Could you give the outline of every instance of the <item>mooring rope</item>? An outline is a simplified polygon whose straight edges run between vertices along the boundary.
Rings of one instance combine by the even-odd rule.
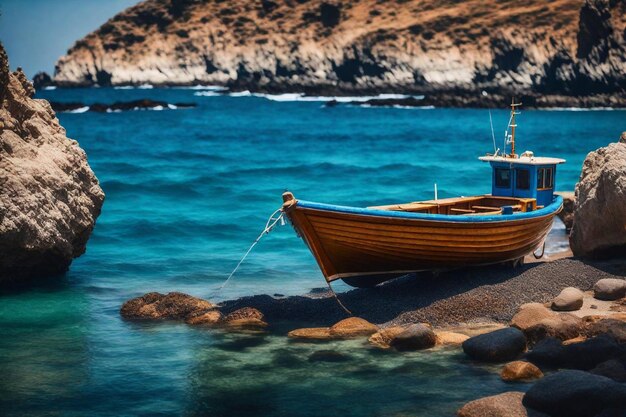
[[[284,213],[280,207],[271,215],[266,223],[265,227],[258,237],[255,240],[245,253],[236,266],[226,279],[218,288],[213,295],[214,296],[220,292],[227,284],[239,268],[249,254],[252,250],[258,243],[264,235],[269,234],[275,227],[279,222],[281,226],[285,224],[284,217]],[[281,213],[276,218],[275,217],[277,213]]]
[[[546,246],[545,239],[542,246],[541,256],[536,254],[537,250],[536,249],[533,253],[533,255],[537,260],[543,258],[545,251],[545,244]]]
[[[353,315],[351,311],[345,307],[343,303],[340,300],[337,295],[332,288],[331,284],[327,280],[327,284],[331,293],[341,308],[347,313],[351,316]]]

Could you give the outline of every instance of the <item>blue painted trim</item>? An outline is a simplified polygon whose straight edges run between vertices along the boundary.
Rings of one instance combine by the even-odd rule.
[[[557,194],[551,204],[541,209],[530,212],[519,212],[509,215],[470,216],[468,215],[450,215],[432,214],[408,212],[383,210],[342,206],[298,200],[296,205],[302,208],[351,214],[382,217],[412,219],[417,219],[433,221],[444,221],[449,222],[472,223],[498,222],[528,219],[549,215],[558,212],[562,205],[564,199]]]

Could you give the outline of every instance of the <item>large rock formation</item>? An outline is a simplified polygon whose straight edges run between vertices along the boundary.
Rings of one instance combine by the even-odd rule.
[[[76,141],[67,138],[47,100],[33,99],[34,89],[21,70],[10,73],[4,48],[0,46],[0,285],[66,271],[72,259],[84,253],[86,244],[102,205],[104,196],[97,179],[87,163],[86,155]]]
[[[626,105],[626,77],[623,70],[626,48],[623,31],[626,24],[626,5],[624,1],[588,0],[527,1],[522,3],[474,0],[458,2],[425,2],[417,0],[376,1],[370,0],[251,1],[147,0],[124,11],[78,42],[58,61],[54,81],[60,85],[187,84],[203,83],[227,85],[233,88],[277,92],[292,91],[322,93],[386,92],[441,93],[451,96],[474,95],[486,89],[504,100],[508,93],[526,94],[524,105],[562,105],[572,102],[559,97],[564,95],[581,97],[578,104]]]
[[[604,257],[617,256],[626,257],[626,143],[621,141],[589,153],[584,162],[579,183],[576,186],[576,200],[573,227],[570,236],[570,245],[574,255],[584,257]]]

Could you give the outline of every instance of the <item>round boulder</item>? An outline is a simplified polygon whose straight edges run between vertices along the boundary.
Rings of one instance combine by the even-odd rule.
[[[342,320],[330,327],[329,332],[331,336],[339,338],[348,338],[370,336],[378,331],[378,326],[375,325],[361,318],[355,317],[351,317],[346,319]]]
[[[120,313],[125,319],[185,319],[192,314],[215,309],[214,305],[207,301],[187,294],[176,292],[171,292],[165,295],[153,292],[130,300],[124,303],[121,308]]]
[[[594,298],[601,300],[606,300],[610,301],[617,300],[626,296],[626,280],[622,279],[614,278],[605,278],[597,281],[593,288],[594,292]]]
[[[583,292],[577,288],[571,287],[567,287],[562,290],[558,296],[553,299],[551,306],[552,310],[559,311],[575,311],[580,309],[583,305]]]
[[[500,376],[505,381],[525,381],[539,378],[543,377],[543,374],[539,368],[531,363],[523,361],[514,361],[506,364],[501,371]]]
[[[527,417],[527,412],[522,403],[524,392],[507,392],[502,394],[481,398],[470,402],[466,404],[456,412],[458,417]]]
[[[523,332],[516,328],[511,327],[472,337],[465,341],[462,345],[464,352],[473,359],[490,362],[501,362],[513,360],[526,350],[526,339]]]
[[[400,351],[408,351],[426,349],[435,346],[437,339],[435,334],[431,328],[423,324],[413,324],[400,333],[392,339],[390,345]]]
[[[515,327],[523,331],[545,319],[553,318],[557,314],[547,308],[542,304],[538,303],[528,303],[521,306],[518,312],[514,316],[511,321],[511,326]]]
[[[570,339],[577,337],[582,333],[584,333],[584,327],[582,319],[570,313],[563,313],[561,314],[555,314],[553,317],[541,320],[536,324],[525,329],[524,333],[530,343],[535,343],[548,337],[553,337],[564,341]]]
[[[626,386],[605,377],[578,370],[565,370],[546,376],[530,387],[523,399],[523,405],[538,411],[554,416],[580,417],[595,416],[605,412],[609,415],[619,415],[610,413],[624,407],[626,403]]]

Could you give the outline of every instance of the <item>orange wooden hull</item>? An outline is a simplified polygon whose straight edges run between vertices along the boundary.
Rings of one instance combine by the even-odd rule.
[[[408,218],[335,210],[327,210],[318,207],[312,208],[297,203],[284,206],[284,210],[298,234],[305,240],[328,282],[338,279],[382,275],[395,276],[416,271],[498,263],[518,259],[528,254],[541,245],[550,229],[555,215],[561,208],[533,216],[499,216],[501,220],[485,221],[443,221],[441,216],[434,216],[439,220],[430,220],[425,216]]]

